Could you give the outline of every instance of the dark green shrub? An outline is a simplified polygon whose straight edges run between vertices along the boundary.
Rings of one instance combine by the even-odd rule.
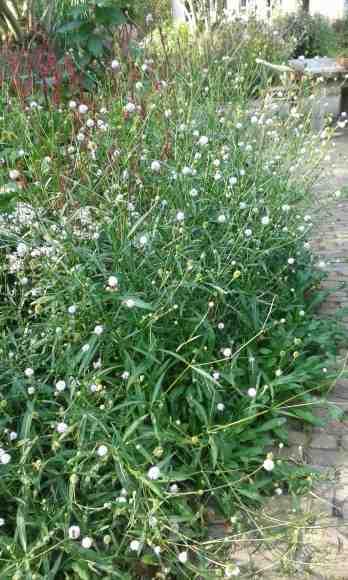
[[[281,37],[294,41],[294,47],[292,55],[295,58],[302,56],[308,57],[323,56],[329,56],[335,53],[337,48],[337,37],[334,28],[326,18],[318,14],[313,16],[302,12],[289,15],[279,23],[280,27]]]
[[[335,21],[334,25],[334,29],[337,35],[337,39],[338,51],[340,53],[348,54],[348,14],[346,18]]]

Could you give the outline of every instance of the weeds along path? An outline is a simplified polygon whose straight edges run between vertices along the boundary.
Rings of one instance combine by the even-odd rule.
[[[348,392],[348,351],[342,351],[339,364],[342,373],[329,392],[327,404],[316,409],[317,416],[326,420],[326,427],[314,427],[308,430],[294,430],[290,432],[288,453],[295,463],[306,463],[316,468],[321,474],[311,493],[295,502],[289,497],[284,496],[266,505],[261,518],[255,517],[257,524],[251,535],[241,543],[237,540],[234,555],[245,568],[247,578],[264,578],[275,580],[284,580],[309,578],[320,580],[348,580]],[[327,315],[333,314],[340,308],[348,332],[348,129],[335,136],[330,156],[324,163],[322,176],[314,187],[319,207],[318,218],[311,246],[328,273],[324,286],[332,291],[321,311]],[[328,421],[330,408],[335,405],[342,411],[340,418]],[[334,202],[326,203],[327,199],[333,196]]]

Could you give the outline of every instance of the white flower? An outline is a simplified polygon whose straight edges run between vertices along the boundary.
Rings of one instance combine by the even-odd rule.
[[[68,312],[70,315],[74,315],[76,313],[77,309],[78,308],[74,305],[72,305],[68,307]]]
[[[127,371],[124,371],[121,376],[122,379],[124,380],[128,380],[128,379],[130,375],[131,374]]]
[[[103,329],[104,330],[102,325],[96,325],[94,329],[94,334],[97,334],[95,335],[99,336],[103,333]]]
[[[183,167],[182,171],[182,175],[186,176],[191,175],[192,175],[192,168],[187,166],[186,166],[184,167]]]
[[[169,119],[172,115],[172,111],[168,109],[164,111],[164,114],[165,118]]]
[[[66,423],[62,422],[61,422],[57,424],[56,429],[58,433],[62,434],[68,431],[68,425]]]
[[[13,431],[11,431],[9,435],[10,442],[11,441],[12,441],[16,440],[18,436],[17,432]]]
[[[136,110],[136,105],[134,103],[130,102],[128,102],[125,106],[125,111],[130,114],[135,112]]]
[[[145,246],[146,245],[148,241],[148,237],[146,235],[142,235],[139,239],[139,243],[141,246]]]
[[[239,205],[240,209],[244,210],[245,209],[247,208],[247,204],[245,202],[241,202]]]
[[[0,527],[4,526],[5,524],[5,519],[4,518],[0,518]]]
[[[141,543],[137,540],[132,540],[130,544],[130,550],[136,552],[138,552],[141,548]]]
[[[289,212],[290,210],[290,206],[288,204],[284,204],[282,207],[282,211],[285,212]]]
[[[161,168],[161,164],[160,161],[156,160],[154,160],[151,164],[151,170],[155,172],[160,172]]]
[[[115,59],[111,61],[111,66],[112,70],[116,70],[115,71],[120,69],[120,64],[118,60]]]
[[[226,222],[226,216],[224,214],[220,214],[217,219],[218,223],[222,223],[221,224]]]
[[[209,140],[207,136],[201,136],[198,141],[198,144],[201,146],[206,146],[208,144]]]
[[[66,388],[66,382],[63,380],[58,380],[55,386],[57,391],[60,392],[64,391]]]
[[[170,485],[169,489],[170,493],[178,493],[179,489],[178,485],[177,484],[174,484]]]
[[[28,368],[25,369],[24,373],[26,377],[30,378],[34,375],[34,371],[33,369],[28,367]]]
[[[95,123],[93,119],[89,119],[86,121],[86,125],[89,129],[90,128],[94,127]]]
[[[237,566],[227,566],[225,570],[225,577],[235,577],[240,575],[240,568]]]
[[[153,480],[157,480],[161,475],[161,473],[160,469],[156,466],[152,466],[148,471],[147,475],[149,479]]]
[[[263,463],[263,467],[266,471],[270,471],[269,472],[273,470],[275,465],[272,459],[267,458]]]
[[[232,186],[236,184],[237,184],[238,180],[236,177],[233,176],[229,178],[229,182],[230,186]]]
[[[152,23],[154,19],[153,20],[153,15],[150,13],[148,13],[145,18],[145,21],[147,25],[151,24]]]
[[[281,369],[277,369],[275,372],[275,376],[278,377],[280,377],[283,373],[283,372]]]
[[[143,83],[139,81],[137,83],[136,81],[135,88],[138,92],[139,91],[143,89]]]
[[[80,534],[80,527],[76,525],[72,525],[74,526],[70,526],[68,532],[69,538],[75,540],[79,538]]]
[[[35,388],[32,386],[28,388],[27,391],[29,395],[31,395],[35,393]]]
[[[270,218],[267,216],[263,216],[261,220],[262,225],[269,225],[270,221]]]
[[[283,494],[283,490],[281,488],[277,487],[275,490],[275,492],[277,495],[281,495]]]
[[[118,285],[118,281],[117,277],[113,276],[110,276],[108,279],[108,286],[111,288],[116,288]]]
[[[225,405],[222,403],[218,403],[217,406],[217,410],[221,412],[223,412],[225,408]]]
[[[304,310],[300,310],[299,312],[299,316],[303,317],[304,315],[305,317],[305,311]]]
[[[256,397],[257,393],[257,390],[254,388],[249,388],[247,392],[248,392],[248,396],[252,398]]]
[[[23,257],[27,254],[28,250],[28,246],[24,243],[23,244],[22,242],[17,245],[16,252],[19,257]]]
[[[227,358],[231,357],[232,353],[232,352],[231,348],[224,348],[222,351],[223,356],[226,358]]]
[[[9,463],[11,460],[11,455],[5,452],[0,455],[0,460],[1,464],[5,465]]]
[[[85,136],[83,132],[79,132],[77,135],[77,140],[81,143],[85,140]]]
[[[76,109],[77,105],[76,101],[72,100],[69,103],[69,107],[71,110]]]
[[[180,222],[184,221],[185,217],[185,215],[183,211],[178,211],[176,215],[176,220]]]
[[[125,299],[124,304],[125,306],[131,309],[132,308],[135,306],[135,301],[131,298],[130,298],[126,300]]]
[[[87,536],[82,539],[81,544],[83,548],[87,549],[91,548],[91,547],[93,543],[93,539],[90,537]]]
[[[250,229],[246,229],[244,232],[245,236],[247,237],[251,237],[252,235],[252,230]]]
[[[219,330],[220,330],[224,329],[224,325],[225,326],[223,322],[219,322],[221,323],[217,323],[219,324],[217,325]]]
[[[84,114],[87,113],[88,109],[88,106],[84,104],[80,104],[78,108],[78,110],[80,114]]]
[[[216,371],[214,372],[213,372],[212,376],[214,380],[218,381],[220,377],[220,373]]]
[[[106,456],[108,452],[108,448],[104,445],[100,445],[97,450],[97,455],[101,457],[102,457]]]
[[[183,551],[178,554],[178,559],[181,563],[185,564],[188,560],[188,553],[187,551]]]
[[[158,556],[160,555],[161,551],[161,547],[159,546],[155,546],[154,549],[155,554]]]
[[[288,259],[288,264],[291,265],[293,265],[295,261],[295,259],[291,257]]]
[[[90,347],[91,346],[87,343],[83,345],[82,348],[82,352],[84,352],[84,353],[89,351]]]
[[[149,526],[152,528],[156,526],[158,521],[156,517],[154,516],[150,516],[149,519]]]
[[[193,197],[194,197],[198,196],[198,192],[197,189],[193,188],[192,188],[190,192],[190,196]]]
[[[14,181],[20,178],[20,172],[18,170],[14,169],[9,171],[9,178]]]

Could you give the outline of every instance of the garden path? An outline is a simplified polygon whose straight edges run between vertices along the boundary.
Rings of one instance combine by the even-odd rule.
[[[312,465],[320,470],[322,479],[307,496],[298,500],[297,505],[288,497],[284,496],[264,507],[262,525],[272,527],[272,531],[266,532],[254,527],[258,538],[263,537],[262,543],[250,534],[250,544],[244,539],[236,544],[244,549],[234,548],[232,555],[240,564],[242,578],[264,578],[276,580],[312,578],[318,580],[348,580],[348,376],[347,369],[348,351],[343,351],[340,360],[341,376],[332,387],[326,404],[315,410],[318,416],[327,416],[329,406],[334,403],[343,410],[342,419],[329,422],[325,428],[316,427],[308,431],[293,430],[290,434],[290,448],[285,451],[297,462]],[[319,204],[318,222],[314,231],[312,246],[319,260],[323,260],[329,275],[324,286],[334,289],[321,311],[327,315],[340,308],[347,308],[347,314],[344,319],[348,331],[348,288],[343,285],[348,283],[348,130],[344,130],[335,136],[330,158],[324,161],[322,175],[315,187],[316,198]],[[326,198],[339,190],[342,194],[331,204],[324,203]]]

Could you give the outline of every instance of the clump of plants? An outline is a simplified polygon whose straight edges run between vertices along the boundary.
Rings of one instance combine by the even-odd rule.
[[[298,103],[284,119],[270,106],[250,113],[242,78],[229,86],[236,106],[230,107],[218,89],[221,61],[203,80],[193,63],[163,79],[162,68],[139,52],[139,59],[127,64],[116,58],[109,63],[106,79],[96,94],[48,108],[43,99],[28,99],[26,105],[2,92],[6,112],[1,180],[1,236],[0,437],[0,569],[2,578],[191,578],[231,577],[240,574],[238,563],[221,550],[221,541],[209,540],[211,520],[222,519],[233,533],[239,530],[236,522],[245,505],[259,505],[263,497],[303,491],[312,473],[306,466],[289,467],[285,452],[288,419],[319,423],[311,408],[331,381],[335,354],[341,335],[337,324],[314,316],[322,296],[317,288],[324,275],[309,251],[312,217],[302,209],[313,166],[325,152],[325,134],[313,137]],[[197,106],[195,95],[204,97],[204,108]],[[208,79],[212,90],[204,91]]]
[[[294,45],[292,57],[297,58],[301,56],[308,58],[312,58],[318,56],[331,56],[336,54],[337,48],[337,37],[333,25],[324,17],[318,14],[314,15],[310,15],[304,12],[300,12],[296,14],[291,14],[280,20],[278,25],[281,35],[285,38],[289,38]]]

